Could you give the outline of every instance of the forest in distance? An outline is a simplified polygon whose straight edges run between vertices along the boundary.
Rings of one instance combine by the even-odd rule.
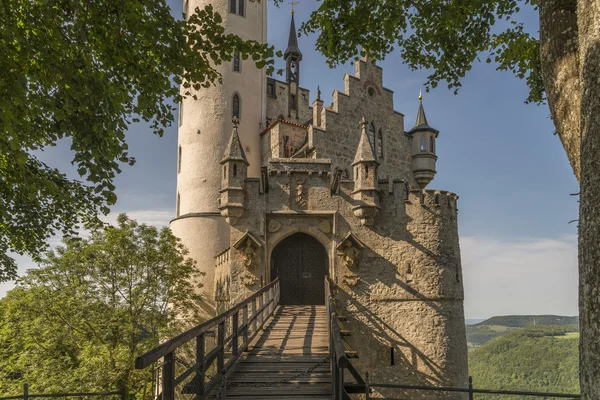
[[[469,351],[469,373],[473,378],[473,385],[477,388],[579,394],[579,370],[578,366],[579,346],[579,329],[577,317],[548,316],[501,316],[491,318],[476,324],[466,326]],[[475,398],[482,400],[497,399],[494,395],[479,395]],[[521,396],[507,396],[502,399],[513,400],[530,398]]]

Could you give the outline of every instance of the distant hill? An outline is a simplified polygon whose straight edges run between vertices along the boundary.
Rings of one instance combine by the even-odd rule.
[[[578,317],[559,316],[551,315],[513,315],[511,316],[496,316],[472,325],[466,323],[466,332],[469,349],[473,349],[482,345],[495,338],[504,336],[512,332],[525,328],[537,326],[558,326],[565,327],[567,332],[579,332],[578,321]]]
[[[514,328],[502,337],[497,338],[469,352],[469,374],[473,376],[474,387],[490,389],[569,393],[579,393],[578,376],[578,333],[569,332],[570,326],[542,326],[530,327],[522,329]],[[486,395],[478,395],[477,399],[484,400],[499,400],[498,396]],[[531,398],[519,396],[501,397],[507,400],[522,400]]]
[[[486,325],[491,326],[503,326],[517,328],[521,328],[541,325],[546,326],[579,325],[579,319],[577,316],[573,317],[566,316],[546,315],[511,315],[509,316],[494,316],[475,325],[480,326]]]

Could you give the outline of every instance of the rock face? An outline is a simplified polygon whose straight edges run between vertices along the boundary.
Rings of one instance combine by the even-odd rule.
[[[181,215],[172,224],[176,233],[183,236],[193,255],[202,254],[199,265],[205,273],[203,285],[206,302],[218,312],[228,308],[278,276],[291,304],[323,304],[323,277],[328,274],[337,284],[335,297],[338,312],[346,316],[345,327],[352,334],[346,337],[347,347],[359,356],[353,362],[363,373],[368,371],[373,382],[390,382],[419,385],[467,386],[467,351],[464,322],[462,274],[457,224],[457,195],[446,191],[422,189],[435,174],[435,141],[439,132],[428,125],[422,103],[415,128],[406,133],[403,114],[393,110],[393,93],[383,87],[382,69],[370,61],[357,61],[355,75],[344,75],[344,92],[334,91],[332,105],[324,106],[319,94],[310,108],[308,90],[299,87],[301,52],[291,42],[286,83],[268,78],[263,93],[257,93],[257,101],[250,104],[242,99],[245,108],[265,103],[262,127],[243,113],[240,120],[219,131],[219,153],[206,158],[196,158],[195,165],[182,163],[182,199],[188,196],[184,184],[193,186],[192,196],[202,186],[202,198],[217,199],[208,216]],[[461,395],[393,391],[381,395],[394,398],[461,399]],[[192,221],[202,218],[219,228],[217,235]],[[220,183],[218,188],[203,186],[201,174],[218,174],[209,179]],[[192,211],[188,207],[182,202],[181,210]],[[249,65],[242,68],[242,74],[251,69]],[[212,127],[199,127],[211,133]],[[185,127],[184,140],[190,139]],[[201,125],[211,121],[200,118]],[[426,173],[427,179],[415,179]],[[427,163],[414,161],[428,158]]]

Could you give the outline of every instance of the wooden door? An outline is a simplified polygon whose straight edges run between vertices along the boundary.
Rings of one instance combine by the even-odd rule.
[[[301,233],[297,233],[281,241],[272,252],[271,261],[271,279],[280,278],[280,305],[324,305],[324,278],[328,270],[328,255],[322,244],[312,236]]]

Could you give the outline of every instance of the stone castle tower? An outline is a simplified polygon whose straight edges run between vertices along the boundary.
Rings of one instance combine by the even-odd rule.
[[[436,173],[438,131],[428,124],[421,96],[415,126],[406,132],[403,114],[393,109],[393,93],[383,86],[383,69],[370,60],[356,62],[354,75],[344,75],[344,91],[334,91],[332,104],[325,106],[318,91],[311,103],[309,91],[300,85],[302,58],[292,14],[288,47],[285,52],[286,81],[269,78],[250,61],[237,56],[229,63],[219,66],[224,84],[198,92],[198,101],[188,97],[182,104],[180,113],[177,197],[177,215],[170,227],[180,237],[204,274],[201,289],[208,314],[223,311],[273,279],[281,279],[281,304],[324,305],[324,275],[329,275],[337,284],[336,304],[346,317],[347,346],[359,356],[355,364],[364,371],[369,371],[374,381],[463,386],[467,385],[467,352],[464,322],[462,274],[457,225],[457,195],[446,191],[425,189]],[[186,8],[201,7],[210,2],[222,16],[227,30],[248,39],[266,42],[266,4],[243,0],[186,0]]]

